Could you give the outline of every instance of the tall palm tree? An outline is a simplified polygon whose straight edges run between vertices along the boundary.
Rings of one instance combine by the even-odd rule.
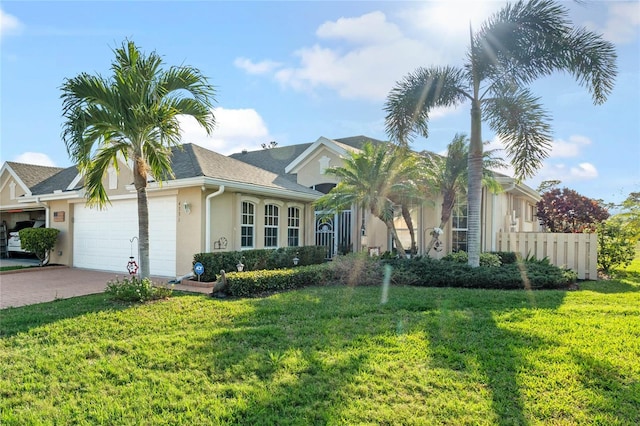
[[[374,145],[368,142],[363,145],[361,152],[351,153],[344,161],[342,166],[328,168],[324,173],[338,177],[340,181],[336,187],[315,202],[316,207],[333,212],[349,208],[354,205],[362,206],[374,216],[383,221],[387,227],[392,237],[399,255],[405,256],[405,250],[398,236],[394,221],[394,197],[398,194],[415,194],[416,188],[414,179],[416,170],[416,157],[410,153],[408,149],[390,144],[380,144]]]
[[[528,88],[529,84],[540,77],[559,71],[566,71],[591,92],[595,104],[603,103],[612,89],[617,72],[615,47],[598,35],[583,28],[575,28],[570,22],[567,8],[550,0],[520,0],[503,8],[488,19],[475,34],[470,28],[470,48],[463,67],[440,67],[420,68],[404,77],[391,91],[385,104],[387,133],[400,144],[408,144],[413,135],[418,134],[427,137],[429,114],[433,108],[457,106],[468,101],[471,105],[470,150],[469,154],[468,225],[469,265],[479,266],[482,157],[483,147],[481,131],[483,117],[488,121],[489,126],[505,144],[506,152],[519,178],[531,177],[548,155],[551,145],[550,118],[539,101]]]
[[[419,165],[423,181],[426,187],[431,188],[440,194],[443,198],[439,229],[444,229],[450,219],[457,196],[467,195],[468,177],[469,138],[463,134],[456,134],[448,146],[446,157],[430,152],[424,152]],[[497,150],[484,150],[483,155],[483,185],[493,192],[499,192],[502,188],[494,178],[493,170],[507,167],[502,159],[497,156]],[[425,252],[428,255],[438,239],[438,235],[434,232]]]
[[[87,204],[103,207],[109,202],[102,180],[110,164],[118,171],[118,157],[132,162],[138,210],[140,265],[140,275],[144,278],[150,276],[149,261],[149,236],[147,190],[148,181],[151,177],[161,183],[163,179],[173,176],[171,168],[171,148],[180,144],[179,115],[192,116],[210,135],[216,122],[211,110],[214,102],[214,89],[197,69],[187,66],[171,67],[165,70],[160,56],[154,52],[145,56],[132,41],[124,41],[121,47],[114,49],[115,58],[111,66],[112,74],[110,78],[82,73],[73,78],[65,80],[62,86],[63,114],[65,120],[62,136],[69,154],[84,176]]]

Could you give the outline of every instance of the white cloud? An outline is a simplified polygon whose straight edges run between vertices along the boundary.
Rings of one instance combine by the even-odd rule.
[[[552,148],[549,158],[567,158],[576,157],[580,155],[581,148],[591,144],[591,140],[585,136],[575,135],[570,136],[568,141],[560,139],[553,141]]]
[[[25,152],[15,157],[14,161],[16,162],[30,164],[55,167],[56,166],[49,156],[43,153],[31,152]]]
[[[344,17],[321,24],[316,31],[318,41],[315,45],[301,47],[293,53],[298,64],[279,67],[280,63],[272,60],[257,62],[244,58],[236,59],[235,65],[250,73],[273,73],[274,78],[285,87],[314,95],[319,90],[325,88],[336,91],[341,97],[349,99],[365,99],[379,102],[385,99],[389,91],[397,81],[409,72],[422,65],[445,64],[446,59],[442,50],[442,40],[436,37],[432,40],[417,39],[404,34],[397,24],[389,21],[386,15],[378,10],[356,17]]]
[[[244,70],[250,74],[262,74],[269,73],[282,66],[282,64],[274,61],[266,60],[259,62],[254,62],[249,59],[243,57],[239,57],[235,59],[234,64],[237,67]]]
[[[596,168],[593,164],[586,162],[578,164],[580,165],[570,168],[570,175],[573,180],[589,180],[598,177],[598,172]]]
[[[630,42],[634,40],[640,28],[640,3],[636,1],[625,2],[617,1],[608,3],[607,4],[609,8],[608,15],[604,28],[601,29],[605,38],[613,42],[620,43]]]
[[[355,44],[368,45],[372,45],[380,43],[385,43],[402,38],[403,36],[398,27],[394,24],[387,21],[385,14],[379,11],[375,11],[355,18],[339,18],[336,22],[329,21],[324,23],[317,29],[316,34],[318,37],[326,39],[341,39]]]
[[[23,28],[23,24],[14,16],[4,12],[1,8],[0,11],[0,39],[3,39],[6,35],[10,35],[19,34]]]
[[[221,154],[226,155],[246,149],[259,149],[261,144],[272,140],[268,130],[261,116],[253,109],[227,109],[219,107],[213,110],[217,125],[212,135],[208,136],[192,117],[185,116],[181,117],[182,141],[186,143],[193,143]]]

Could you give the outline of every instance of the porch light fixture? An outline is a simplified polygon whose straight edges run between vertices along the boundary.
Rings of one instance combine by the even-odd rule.
[[[185,212],[185,213],[190,214],[191,212],[191,204],[189,202],[185,201],[184,203],[183,201],[183,208]]]
[[[237,265],[236,266],[238,272],[243,272],[245,266],[242,262],[242,260],[244,257],[245,256],[241,257]]]

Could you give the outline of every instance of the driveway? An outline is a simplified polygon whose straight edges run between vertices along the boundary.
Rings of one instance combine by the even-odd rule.
[[[0,309],[53,301],[53,300],[103,292],[105,290],[107,281],[125,277],[121,273],[97,271],[59,266],[51,266],[42,268],[31,268],[17,271],[1,272],[0,277]],[[211,288],[202,288],[183,285],[176,285],[174,289],[179,290],[206,293],[210,292]],[[167,283],[167,279],[154,279],[155,282]]]

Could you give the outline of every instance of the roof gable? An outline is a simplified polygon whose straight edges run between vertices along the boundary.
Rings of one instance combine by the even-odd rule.
[[[31,195],[33,187],[64,169],[58,167],[44,166],[15,162],[5,162],[0,170],[0,175],[6,171],[8,173],[13,177],[17,184],[21,186],[25,194]]]
[[[343,157],[346,156],[348,151],[355,149],[348,145],[340,143],[322,136],[317,141],[312,144],[289,164],[285,168],[285,173],[295,173],[311,158],[312,154],[322,147],[325,147],[336,154]]]

